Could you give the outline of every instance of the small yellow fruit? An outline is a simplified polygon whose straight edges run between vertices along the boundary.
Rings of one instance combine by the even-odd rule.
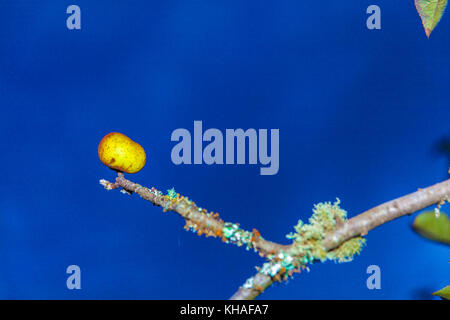
[[[146,153],[142,146],[135,142],[125,135],[117,132],[112,132],[103,137],[98,147],[98,155],[102,163],[112,169],[128,173],[135,173],[141,170],[144,166],[146,162]]]

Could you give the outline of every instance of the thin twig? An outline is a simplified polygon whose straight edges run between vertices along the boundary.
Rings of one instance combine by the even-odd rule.
[[[267,256],[289,248],[289,245],[283,245],[273,242],[264,239],[255,228],[250,232],[242,229],[235,223],[224,222],[217,213],[209,212],[205,209],[199,207],[192,201],[185,197],[178,194],[166,195],[154,188],[149,189],[126,179],[123,174],[119,172],[115,184],[102,179],[100,182],[107,190],[111,190],[121,187],[129,193],[136,193],[146,200],[157,206],[164,208],[164,211],[172,211],[177,213],[186,220],[186,224],[185,228],[196,232],[200,235],[212,236],[221,238],[223,242],[231,243],[257,251],[262,256]]]
[[[322,244],[327,251],[332,250],[353,237],[366,235],[369,231],[385,223],[405,215],[411,214],[432,205],[440,202],[444,199],[450,197],[450,179],[442,182],[407,195],[375,207],[347,221],[325,237]],[[252,287],[242,287],[229,299],[236,300],[253,300],[274,282],[273,278],[267,275],[259,273],[249,279],[252,284]]]

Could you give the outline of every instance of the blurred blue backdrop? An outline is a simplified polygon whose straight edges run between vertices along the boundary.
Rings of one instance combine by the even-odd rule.
[[[245,229],[257,228],[266,239],[288,243],[285,237],[300,218],[306,221],[314,203],[340,198],[350,217],[376,205],[447,178],[448,159],[434,151],[436,142],[449,135],[450,13],[446,14],[428,41],[412,1],[377,0],[382,12],[382,30],[367,30],[365,9],[374,1],[258,1],[254,0],[128,1],[38,1],[0,0],[0,126],[2,165],[0,189],[0,299],[227,299],[263,261],[256,254],[184,231],[181,217],[163,212],[138,197],[105,190],[97,183],[100,178],[114,179],[114,173],[99,163],[96,145],[110,131],[123,132],[146,148],[149,162],[141,172],[128,177],[142,184],[166,190],[172,187],[204,207],[217,212],[227,221],[240,222]],[[449,248],[426,240],[411,232],[412,217],[404,217],[369,233],[367,246],[353,262],[344,264],[320,263],[286,283],[272,286],[262,297],[268,299],[428,299],[432,292],[450,283]],[[202,120],[204,128],[280,128],[280,172],[274,176],[259,176],[259,165],[174,166],[170,159],[172,131],[177,128],[193,129],[193,120]],[[72,32],[66,28],[66,6],[76,3],[82,10],[82,30]],[[66,289],[66,268],[73,263],[82,269],[82,290]],[[366,268],[373,263],[381,267],[382,290],[368,290]]]

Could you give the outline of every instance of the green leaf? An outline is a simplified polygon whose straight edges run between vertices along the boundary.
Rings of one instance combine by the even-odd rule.
[[[433,293],[433,295],[438,296],[444,299],[449,300],[450,300],[450,284],[442,289]]]
[[[418,215],[414,221],[413,226],[414,230],[424,237],[429,239],[447,244],[450,244],[450,220],[446,214],[441,212],[438,218],[434,211],[428,211],[422,213]]]
[[[418,12],[421,18],[424,29],[427,36],[429,39],[429,36],[440,20],[444,12],[445,8],[447,4],[447,0],[415,0],[415,5]]]

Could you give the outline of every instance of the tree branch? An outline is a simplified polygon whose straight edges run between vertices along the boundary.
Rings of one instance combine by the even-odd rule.
[[[100,182],[107,190],[111,190],[121,187],[128,193],[136,193],[146,200],[157,206],[161,207],[166,211],[172,211],[177,213],[186,220],[185,229],[194,231],[199,235],[203,235],[221,238],[223,242],[235,244],[239,246],[244,246],[248,249],[252,249],[257,252],[262,256],[266,256],[274,254],[282,250],[287,250],[290,245],[282,245],[264,239],[255,228],[252,232],[241,229],[237,223],[224,222],[217,213],[209,212],[205,209],[199,207],[192,201],[186,197],[178,195],[172,188],[172,192],[166,195],[154,188],[149,189],[126,179],[123,173],[119,172],[115,184],[102,179]]]
[[[219,218],[218,213],[209,212],[205,209],[199,207],[186,197],[181,196],[172,189],[166,195],[154,188],[149,189],[126,179],[120,171],[114,184],[103,179],[99,182],[108,190],[121,188],[128,194],[136,193],[146,200],[157,206],[161,207],[166,211],[172,211],[177,213],[186,220],[185,229],[194,231],[199,235],[205,234],[206,236],[219,237],[222,241],[251,249],[257,252],[263,257],[267,257],[269,261],[265,263],[255,276],[249,278],[246,282],[230,299],[235,300],[249,300],[255,298],[276,281],[280,281],[280,272],[290,274],[297,272],[303,267],[297,258],[291,262],[289,273],[284,270],[274,272],[275,276],[270,272],[271,268],[280,266],[278,256],[301,258],[299,254],[295,252],[294,244],[284,245],[269,241],[262,238],[259,232],[255,229],[250,232],[240,228],[239,224],[226,222]],[[324,237],[321,244],[326,251],[330,251],[338,247],[351,238],[365,235],[371,230],[387,222],[402,216],[407,215],[434,204],[438,204],[450,198],[450,179],[445,181],[388,202],[373,208],[345,222],[338,221],[336,229]]]
[[[328,234],[323,241],[322,244],[327,251],[332,250],[353,237],[366,235],[369,231],[385,223],[405,215],[408,215],[425,208],[431,205],[440,203],[444,199],[448,200],[450,197],[450,179],[442,182],[391,201],[382,204],[354,217],[335,229],[332,233]],[[273,283],[274,279],[266,274],[258,273],[246,281],[246,285],[242,286],[230,299],[235,300],[250,300],[255,298]]]

